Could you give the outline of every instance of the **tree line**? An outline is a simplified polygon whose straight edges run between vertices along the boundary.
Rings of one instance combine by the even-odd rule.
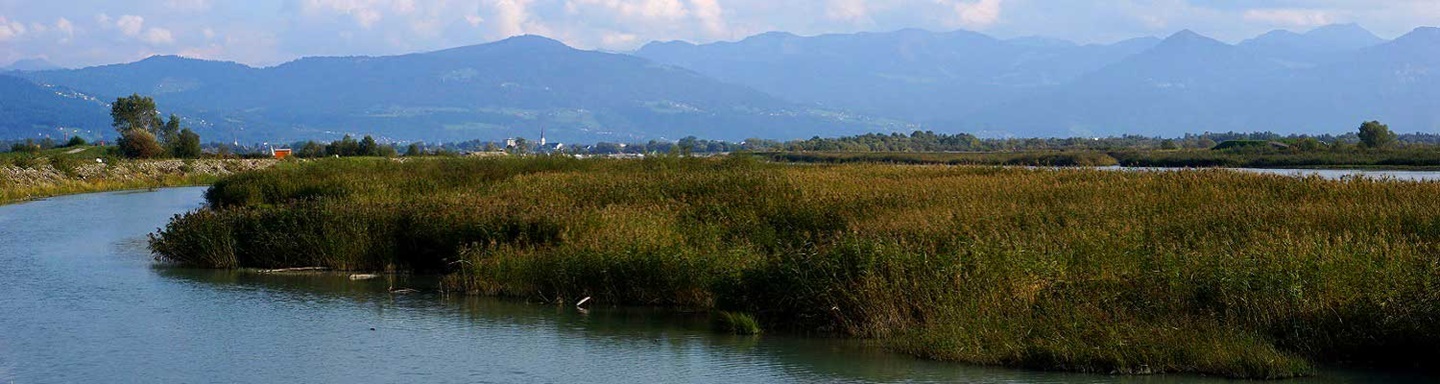
[[[1398,135],[1378,121],[1368,121],[1355,132],[1339,135],[1283,135],[1271,132],[1240,133],[1236,132],[1189,134],[1175,138],[1129,135],[1099,138],[982,138],[966,133],[949,134],[918,130],[910,133],[874,133],[859,135],[784,141],[753,138],[737,142],[686,137],[674,142],[653,140],[643,143],[600,142],[588,145],[575,145],[552,150],[567,154],[603,155],[668,153],[673,154],[748,152],[973,152],[1073,150],[1092,151],[1204,149],[1277,150],[1295,152],[1346,151],[1365,148],[1428,147],[1440,145],[1440,135],[1421,133]],[[118,150],[124,156],[132,158],[196,158],[202,155],[200,136],[188,128],[181,128],[181,119],[173,114],[163,120],[152,98],[135,94],[117,99],[112,106],[113,127],[119,135]],[[358,140],[349,134],[340,139],[326,143],[311,140],[293,143],[295,157],[305,158],[366,156],[389,157],[402,155],[396,144],[380,144],[369,134]],[[523,138],[515,138],[513,147],[494,142],[477,140],[432,146],[420,142],[410,143],[403,152],[405,156],[455,155],[464,152],[493,152],[532,153],[543,149]],[[39,140],[0,142],[0,149],[8,144],[11,152],[32,152],[61,146],[50,138]],[[63,146],[86,145],[85,139],[76,136]],[[223,155],[230,146],[214,144]]]

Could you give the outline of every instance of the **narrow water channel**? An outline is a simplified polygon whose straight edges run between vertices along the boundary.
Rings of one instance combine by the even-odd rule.
[[[391,295],[390,286],[424,286],[426,282],[386,279],[359,281],[332,275],[284,276],[179,269],[155,264],[145,245],[145,235],[163,225],[172,215],[200,207],[202,187],[61,197],[0,208],[0,383],[131,382],[344,382],[589,382],[828,382],[1173,383],[1226,381],[1189,376],[1128,377],[1035,372],[922,361],[886,352],[857,341],[782,336],[738,337],[709,333],[703,317],[646,309],[597,307],[585,314],[570,308],[470,297],[444,297],[434,293]],[[1377,382],[1422,381],[1426,378],[1369,373],[1327,372],[1319,377],[1288,382]]]

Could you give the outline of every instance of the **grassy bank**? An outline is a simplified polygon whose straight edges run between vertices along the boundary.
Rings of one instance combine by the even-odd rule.
[[[268,167],[274,164],[274,160],[127,160],[104,155],[94,148],[77,148],[51,151],[39,154],[0,154],[0,205],[39,198],[71,194],[133,189],[210,184],[229,174]]]
[[[214,208],[179,216],[150,241],[162,260],[209,268],[322,266],[351,270],[409,270],[446,273],[443,290],[554,301],[594,297],[593,304],[667,305],[749,314],[764,328],[870,337],[905,353],[941,360],[1102,373],[1192,372],[1243,378],[1276,378],[1307,374],[1321,363],[1429,365],[1440,351],[1440,265],[1435,258],[1440,231],[1440,184],[1297,178],[1218,171],[1155,172],[876,165],[870,164],[791,167],[741,158],[707,159],[585,160],[545,157],[414,161],[343,159],[283,165],[223,179],[206,194]]]

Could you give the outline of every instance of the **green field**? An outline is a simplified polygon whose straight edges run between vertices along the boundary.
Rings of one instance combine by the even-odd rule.
[[[150,241],[162,261],[208,268],[324,266],[344,270],[444,273],[442,290],[553,302],[592,297],[594,305],[654,305],[722,312],[736,332],[744,314],[766,330],[858,336],[916,356],[958,362],[1102,373],[1188,372],[1242,378],[1277,378],[1311,374],[1319,364],[1431,366],[1440,351],[1440,203],[1440,184],[1268,176],[1225,171],[1147,172],[857,164],[795,167],[738,157],[708,159],[656,158],[635,161],[532,158],[392,160],[338,159],[289,164],[224,178],[206,194],[211,208],[177,217]]]

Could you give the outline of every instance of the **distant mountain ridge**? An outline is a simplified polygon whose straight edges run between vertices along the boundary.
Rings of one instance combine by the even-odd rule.
[[[796,137],[823,131],[856,133],[891,129],[899,124],[790,103],[743,86],[717,81],[685,69],[660,65],[632,56],[576,50],[557,41],[537,36],[522,36],[487,44],[399,56],[305,58],[269,68],[254,68],[238,64],[159,56],[132,63],[62,71],[27,72],[22,75],[39,83],[68,86],[107,99],[137,93],[154,96],[166,113],[180,113],[206,137],[221,140],[292,140],[335,137],[341,134],[370,134],[395,140],[453,141],[521,136],[534,138],[543,128],[552,140],[583,141],[630,141],[697,136],[738,140],[756,136]]]
[[[795,102],[814,103],[916,121],[938,131],[979,133],[994,136],[1095,136],[1133,134],[1170,136],[1208,131],[1342,132],[1363,120],[1380,119],[1403,131],[1440,132],[1440,101],[1434,91],[1440,69],[1432,60],[1440,51],[1440,29],[1420,28],[1391,42],[1380,38],[1356,24],[1325,26],[1303,33],[1276,31],[1232,45],[1186,30],[1163,39],[1143,38],[1106,45],[1080,45],[1047,38],[995,39],[969,32],[942,33],[908,30],[887,33],[804,37],[771,33],[739,41],[697,45],[673,42],[650,44],[637,51],[637,55],[760,89]]]
[[[1058,136],[1100,136],[1124,134],[1174,135],[1186,132],[1258,131],[1329,133],[1349,131],[1363,121],[1379,119],[1404,132],[1440,132],[1440,75],[1440,35],[1424,27],[1390,42],[1360,48],[1304,65],[1294,65],[1293,57],[1277,58],[1287,52],[1258,53],[1245,47],[1225,44],[1188,32],[1177,33],[1156,47],[1046,93],[998,106],[970,116],[973,121],[1002,122],[1007,129],[1027,135]]]
[[[0,72],[36,71],[65,69],[42,58],[32,58],[30,59],[23,59],[16,61],[9,65],[4,67],[0,67]]]
[[[1025,95],[1035,88],[1067,82],[1152,46],[1158,39],[1137,39],[1109,45],[1078,45],[1062,40],[1030,37],[1005,41],[970,31],[938,32],[908,29],[893,32],[803,37],[787,33],[767,33],[739,41],[697,45],[681,42],[652,43],[641,48],[636,55],[664,63],[688,68],[723,80],[746,85],[790,100],[930,123],[956,120],[976,110]]]
[[[913,29],[890,32],[802,36],[775,31],[737,41],[712,43],[654,42],[629,55],[577,50],[543,36],[523,36],[486,44],[400,56],[303,58],[268,69],[160,55],[133,63],[79,69],[15,72],[41,89],[68,90],[106,100],[133,93],[154,95],[166,111],[182,114],[209,139],[281,141],[366,133],[395,140],[445,141],[537,136],[542,128],[553,141],[636,141],[691,136],[735,140],[753,137],[784,139],[921,129],[998,136],[1102,136],[1128,134],[1171,136],[1209,131],[1343,132],[1364,120],[1382,120],[1401,132],[1440,132],[1440,28],[1420,28],[1389,42],[1356,25],[1335,25],[1300,33],[1276,31],[1232,45],[1187,30],[1162,38],[1144,37],[1108,44],[1081,44],[1045,37],[1001,39],[969,31],[935,32]],[[0,110],[26,129],[47,126],[7,103]]]
[[[110,124],[108,107],[105,103],[78,92],[60,87],[45,87],[15,76],[0,74],[0,139],[40,138],[43,134],[57,138],[77,134],[94,138],[108,130]]]

